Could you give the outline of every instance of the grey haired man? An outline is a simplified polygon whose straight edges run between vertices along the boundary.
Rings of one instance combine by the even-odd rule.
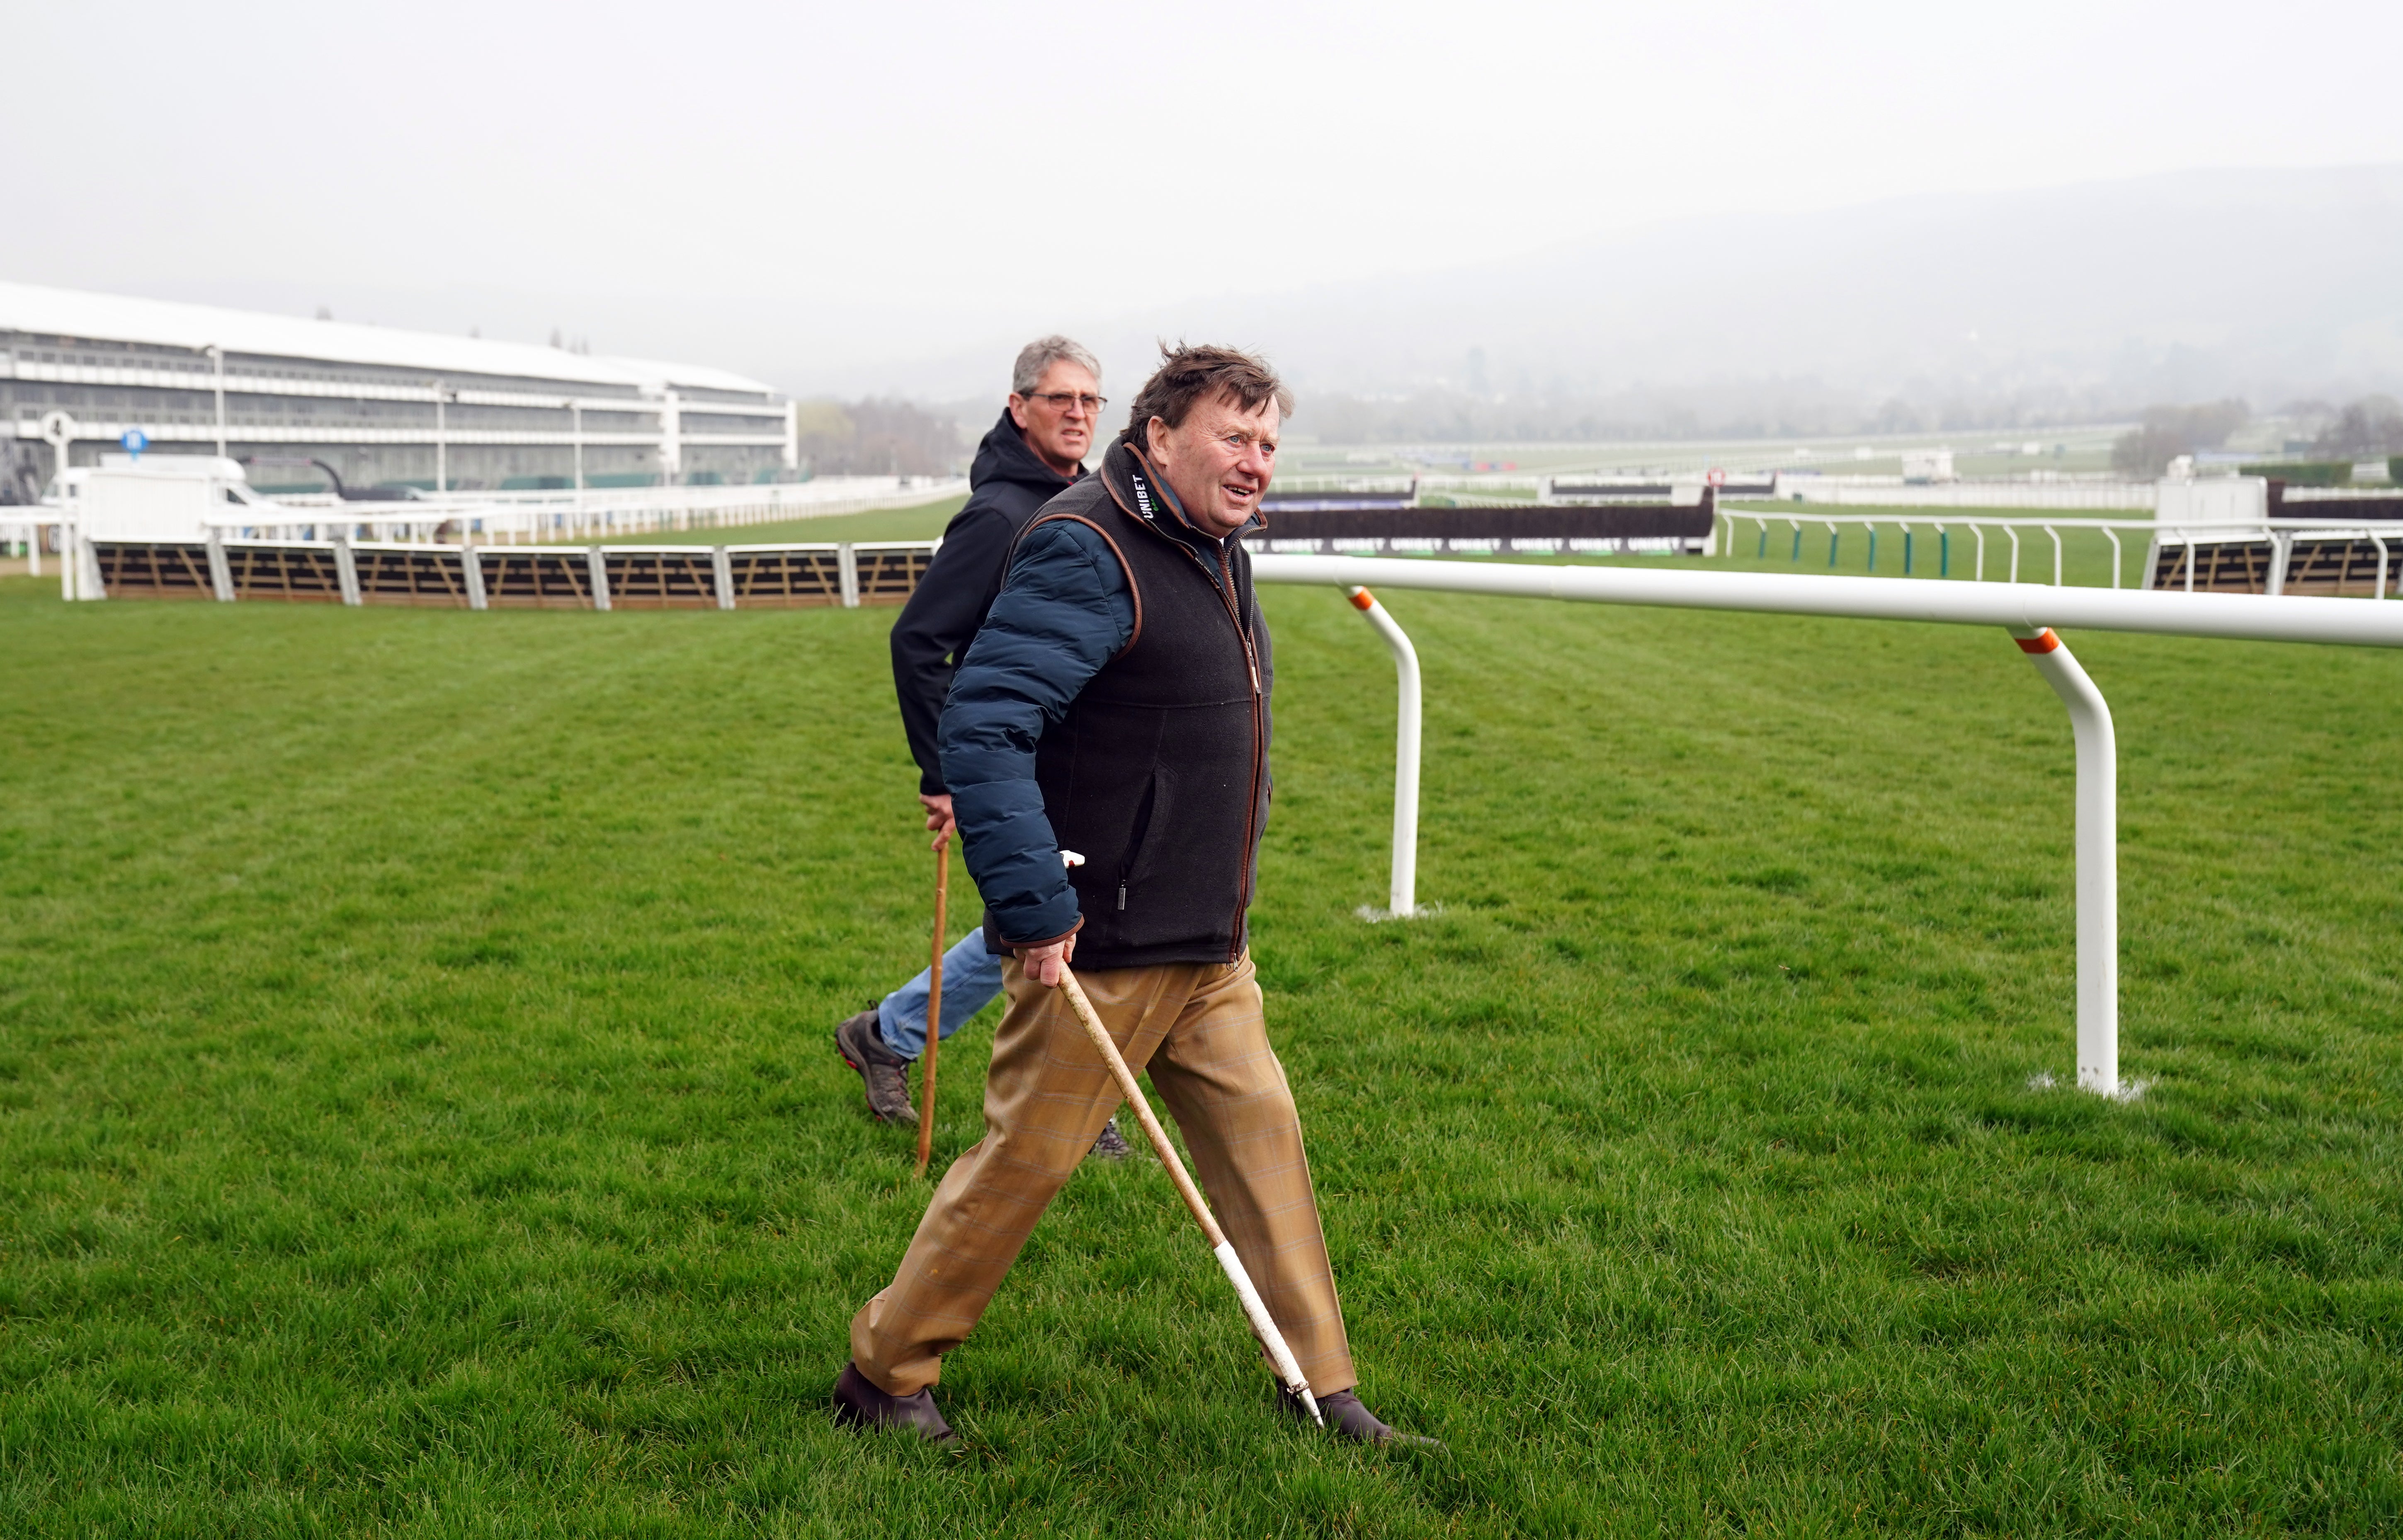
[[[1099,394],[1100,365],[1088,349],[1055,334],[1030,342],[1015,359],[1009,396],[1001,416],[981,441],[971,470],[971,497],[949,524],[934,561],[901,613],[890,637],[894,674],[905,731],[921,774],[919,796],[936,846],[952,837],[952,803],[940,769],[937,732],[952,674],[994,603],[1018,534],[1048,500],[1083,479],[1104,400]],[[924,1047],[930,972],[924,971],[836,1028],[835,1043],[845,1062],[861,1075],[868,1108],[882,1122],[916,1124],[907,1075]],[[1002,991],[1002,956],[991,952],[980,927],[946,950],[940,1036],[947,1041]],[[1104,1158],[1122,1158],[1130,1150],[1112,1118],[1090,1151]]]

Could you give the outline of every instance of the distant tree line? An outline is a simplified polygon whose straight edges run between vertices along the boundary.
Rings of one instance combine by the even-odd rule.
[[[2251,417],[2246,402],[2230,399],[2196,405],[2158,405],[2146,409],[2141,423],[2114,441],[2113,466],[2123,474],[2143,478],[2158,477],[2177,457],[2220,447]],[[2278,416],[2326,420],[2326,425],[2312,441],[2307,454],[2316,460],[2347,461],[2403,453],[2403,404],[2389,396],[2373,394],[2340,409],[2321,400],[2288,403]]]
[[[2251,417],[2249,406],[2242,400],[2229,399],[2192,406],[2159,405],[2146,409],[2140,425],[2120,436],[2113,445],[2112,468],[2125,475],[2146,479],[2160,477],[2174,459],[2220,446]]]
[[[2403,404],[2384,395],[2371,395],[2342,409],[2314,440],[2313,452],[2329,458],[2355,458],[2403,453]]]
[[[957,421],[903,400],[868,398],[846,404],[828,400],[803,402],[799,409],[799,453],[816,475],[949,475],[962,468],[965,457]]]
[[[1941,432],[2028,431],[2105,421],[2125,411],[2080,395],[2041,390],[1988,393],[1936,389],[1923,381],[1869,407],[1851,392],[1805,379],[1587,392],[1563,387],[1493,395],[1440,385],[1386,395],[1302,389],[1295,430],[1327,443],[1574,442],[1651,439],[1815,437]],[[945,475],[965,469],[968,445],[952,412],[891,397],[812,401],[800,406],[800,453],[817,474]],[[2157,478],[2176,456],[2222,447],[2253,415],[2244,400],[2151,406],[2114,445],[2113,467],[2129,477]],[[2327,420],[2312,452],[2330,459],[2403,453],[2403,403],[2372,395],[2340,409],[2325,402],[2290,403],[2279,415]]]
[[[1896,395],[1867,408],[1856,394],[1810,380],[1703,383],[1689,387],[1635,387],[1605,394],[1563,389],[1491,395],[1440,385],[1385,395],[1301,389],[1296,430],[1331,443],[1514,442],[1649,439],[1813,437],[1842,435],[2027,429],[2090,423],[2107,413],[2090,401],[2047,393],[1981,395],[1931,390],[1914,400]]]

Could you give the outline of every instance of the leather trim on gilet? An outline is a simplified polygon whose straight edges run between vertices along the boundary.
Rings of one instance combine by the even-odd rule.
[[[1236,960],[1247,942],[1246,916],[1268,805],[1268,701],[1256,645],[1257,616],[1247,554],[1234,542],[1225,555],[1232,604],[1202,564],[1203,555],[1131,514],[1109,493],[1104,474],[1061,494],[1026,528],[1064,517],[1092,525],[1109,538],[1133,589],[1140,626],[1124,649],[1102,668],[1036,747],[1036,778],[1058,844],[1087,858],[1068,873],[1083,915],[1074,961],[1078,967],[1100,968]],[[1003,947],[988,922],[988,943]]]

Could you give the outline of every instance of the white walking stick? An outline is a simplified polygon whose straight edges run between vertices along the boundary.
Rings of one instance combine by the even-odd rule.
[[[1086,1033],[1101,1055],[1121,1092],[1239,1296],[1248,1322],[1287,1389],[1298,1396],[1316,1424],[1325,1425],[1318,1406],[1289,1348],[1266,1308],[1243,1264],[1179,1158],[1129,1068],[1072,971],[1063,963],[1059,980]]]

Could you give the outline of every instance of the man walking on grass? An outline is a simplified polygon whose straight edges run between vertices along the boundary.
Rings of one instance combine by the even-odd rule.
[[[943,1355],[967,1339],[1039,1217],[1119,1100],[1116,1086],[1055,985],[1070,961],[1131,1068],[1147,1072],[1184,1133],[1195,1172],[1334,1430],[1356,1441],[1408,1441],[1362,1407],[1290,1089],[1267,1038],[1246,931],[1269,796],[1271,650],[1237,533],[1253,520],[1271,478],[1288,393],[1259,359],[1219,348],[1177,348],[1145,387],[1099,472],[1052,498],[1021,535],[1003,589],[954,680],[940,728],[942,770],[1008,995],[986,1085],[986,1136],[946,1172],[891,1283],[857,1311],[833,1405],[847,1424],[909,1426],[932,1440],[954,1438],[931,1396]]]
[[[942,544],[890,633],[894,676],[907,739],[921,773],[920,798],[937,846],[952,836],[952,801],[940,770],[937,732],[958,658],[965,654],[999,592],[1012,543],[1045,502],[1081,479],[1103,405],[1095,357],[1077,343],[1056,334],[1026,345],[1015,362],[1007,405],[980,445],[971,469],[971,496],[948,525]],[[838,1026],[835,1043],[846,1063],[862,1075],[868,1107],[882,1121],[912,1126],[918,1121],[908,1083],[908,1069],[924,1051],[930,969]],[[1002,961],[977,930],[945,951],[941,1037],[946,1042],[1002,990]],[[1103,1125],[1090,1153],[1115,1160],[1130,1153],[1113,1120]]]

